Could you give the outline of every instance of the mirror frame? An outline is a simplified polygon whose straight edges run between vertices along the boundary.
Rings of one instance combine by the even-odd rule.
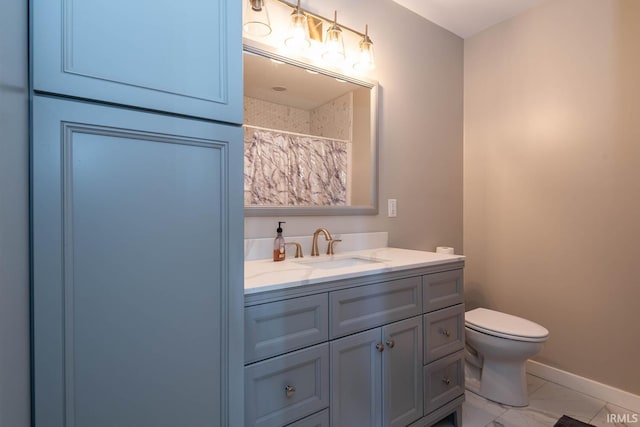
[[[249,39],[243,38],[243,52],[254,54],[336,78],[370,89],[371,97],[371,104],[370,119],[371,127],[370,131],[371,137],[370,146],[372,163],[370,181],[370,205],[338,206],[244,206],[245,216],[313,216],[378,215],[378,203],[378,82],[371,80],[364,80],[345,75],[338,72],[319,67],[303,59],[295,59],[278,53],[275,49]]]

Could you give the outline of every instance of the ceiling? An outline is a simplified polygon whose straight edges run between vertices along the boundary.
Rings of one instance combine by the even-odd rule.
[[[463,38],[469,37],[493,25],[510,18],[546,0],[392,0],[397,3]]]
[[[311,110],[360,87],[352,83],[343,81],[339,81],[334,78],[321,74],[311,74],[303,69],[293,65],[276,62],[258,55],[244,52],[244,92],[246,96],[282,105],[286,105],[305,110]]]

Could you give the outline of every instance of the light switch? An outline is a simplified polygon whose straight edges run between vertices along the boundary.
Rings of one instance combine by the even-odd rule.
[[[388,199],[388,217],[396,217],[397,215],[397,199]]]

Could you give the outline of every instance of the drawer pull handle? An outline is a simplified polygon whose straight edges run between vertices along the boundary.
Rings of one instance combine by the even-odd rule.
[[[377,345],[376,343],[376,348],[379,352],[383,352],[384,350],[384,344],[380,343],[378,343]]]
[[[291,398],[295,393],[296,389],[294,386],[286,385],[285,388],[285,393],[287,398]]]
[[[392,348],[394,348],[395,344],[395,341],[393,340],[387,340],[386,343],[387,347]]]
[[[450,385],[451,381],[449,378],[446,377],[442,379],[442,382],[446,385]]]
[[[441,329],[440,333],[447,337],[450,337],[451,334],[449,330],[445,329]]]

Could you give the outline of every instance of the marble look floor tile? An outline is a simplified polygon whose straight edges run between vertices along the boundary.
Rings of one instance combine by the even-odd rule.
[[[603,409],[589,422],[596,427],[627,427],[640,426],[640,415],[629,410],[607,403]]]
[[[488,424],[487,427],[552,427],[557,421],[559,417],[558,417],[537,411],[528,407],[526,408],[515,408],[507,410],[506,412],[491,423]]]
[[[463,403],[462,416],[462,425],[465,427],[483,427],[502,414],[507,411],[507,408],[483,398],[472,392],[466,390],[465,395],[465,402]]]
[[[564,415],[572,417],[584,422],[588,422],[597,415],[607,402],[605,402],[553,383],[548,382],[530,395],[530,405],[526,409],[557,419]]]
[[[527,374],[526,376],[527,382],[528,394],[530,395],[547,383],[547,381],[539,377],[535,376],[531,374]]]

